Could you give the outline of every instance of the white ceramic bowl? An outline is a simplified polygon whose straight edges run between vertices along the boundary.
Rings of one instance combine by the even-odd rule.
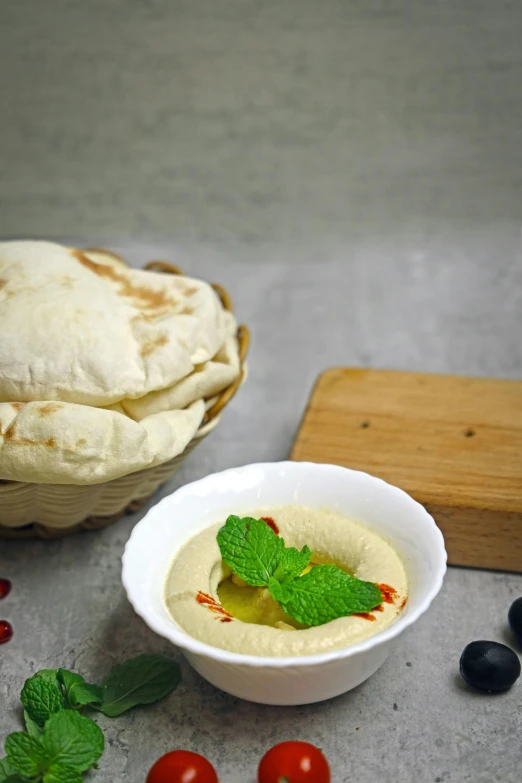
[[[153,507],[134,529],[124,551],[122,580],[130,602],[150,628],[179,647],[193,668],[215,686],[235,696],[263,704],[293,705],[317,702],[343,693],[359,685],[378,669],[386,659],[393,641],[422,615],[440,590],[446,569],[446,554],[442,534],[427,511],[403,491],[367,474],[332,465],[297,462],[283,462],[251,465],[214,474],[182,487]],[[224,519],[231,513],[241,514],[260,507],[274,507],[289,504],[331,509],[345,515],[382,535],[399,553],[405,566],[409,582],[408,604],[393,624],[368,639],[345,648],[308,656],[273,658],[237,654],[205,644],[189,635],[173,621],[164,604],[164,588],[168,572],[175,555],[189,539],[209,525]]]

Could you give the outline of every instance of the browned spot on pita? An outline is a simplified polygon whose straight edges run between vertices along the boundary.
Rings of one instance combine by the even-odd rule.
[[[15,436],[15,422],[14,422],[9,425],[9,426],[6,431],[2,433],[5,439],[9,441],[14,440]]]
[[[157,290],[144,286],[133,285],[129,278],[129,274],[125,268],[121,271],[111,266],[94,262],[78,250],[73,249],[69,252],[84,266],[99,276],[110,281],[118,286],[118,294],[123,297],[133,299],[136,306],[146,311],[153,311],[156,316],[159,311],[166,312],[176,305],[177,301],[162,290]]]
[[[5,439],[9,441],[13,445],[32,445],[30,446],[39,445],[44,445],[40,442],[36,441],[23,437],[16,438],[12,435],[9,429],[5,434]]]
[[[140,351],[141,356],[145,357],[151,354],[158,348],[168,343],[168,338],[166,335],[162,335],[150,340],[145,342],[142,347]]]
[[[186,305],[179,311],[179,314],[188,315],[192,315],[194,314],[194,310],[190,306]]]
[[[64,276],[60,278],[60,284],[65,288],[69,289],[73,289],[75,281],[74,278],[68,275],[64,275]]]
[[[3,434],[4,438],[13,445],[32,446],[44,446],[55,449],[58,447],[54,436],[44,441],[39,441],[21,436],[17,436],[15,429],[15,423],[13,422]]]
[[[51,402],[41,406],[36,409],[40,416],[46,416],[55,412],[63,407],[60,403]]]
[[[24,402],[12,402],[9,404],[13,407],[12,408],[19,411],[20,410],[24,407],[26,403]]]
[[[162,315],[164,315],[167,310],[163,311],[149,313],[145,312],[141,312],[135,315],[131,319],[131,323],[140,322],[150,322],[156,319]]]
[[[195,287],[186,287],[188,288],[184,289],[184,293],[189,297],[195,295],[198,291],[199,290]]]
[[[84,266],[94,272],[98,274],[98,264],[93,261],[80,251],[76,249],[70,249],[69,253]]]
[[[7,285],[8,281],[4,279],[0,279],[0,290],[1,290]]]
[[[76,442],[76,446],[79,447],[85,444],[86,442],[87,441],[83,438],[79,438]]]

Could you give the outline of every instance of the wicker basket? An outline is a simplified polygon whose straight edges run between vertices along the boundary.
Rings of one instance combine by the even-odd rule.
[[[238,330],[240,365],[241,371],[238,378],[227,388],[220,393],[207,410],[201,426],[183,452],[168,462],[128,474],[108,482],[84,486],[0,481],[0,538],[57,538],[81,531],[102,528],[115,521],[124,513],[139,510],[160,485],[172,477],[183,460],[218,424],[222,410],[234,395],[246,376],[246,358],[249,342],[249,333],[247,327],[241,325]],[[180,269],[164,261],[153,261],[146,264],[145,269],[161,273],[182,274]],[[232,304],[228,294],[220,285],[212,284],[226,310],[232,311]],[[124,259],[110,252],[113,257],[125,263]],[[86,248],[86,250],[102,250],[97,248]]]

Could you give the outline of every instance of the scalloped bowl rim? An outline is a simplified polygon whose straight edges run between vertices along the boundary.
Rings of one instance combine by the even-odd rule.
[[[426,612],[441,589],[447,568],[447,555],[442,533],[427,510],[403,490],[369,473],[326,463],[281,461],[276,462],[253,463],[237,468],[231,468],[211,474],[182,486],[153,506],[135,526],[127,542],[122,559],[122,582],[128,598],[134,610],[154,632],[170,641],[182,650],[228,664],[267,668],[303,667],[349,658],[391,641],[413,624]],[[258,656],[236,653],[201,642],[184,631],[174,621],[166,622],[143,605],[143,600],[132,578],[131,554],[134,548],[140,546],[139,541],[142,536],[150,534],[149,528],[154,522],[154,518],[162,512],[162,508],[170,504],[176,495],[181,500],[193,490],[216,481],[220,478],[257,469],[264,471],[287,466],[298,469],[324,471],[338,471],[368,477],[376,486],[385,487],[387,491],[402,496],[420,516],[438,544],[436,571],[424,598],[417,607],[401,615],[390,626],[360,642],[326,652],[307,655],[276,657]],[[190,540],[190,534],[184,541]]]

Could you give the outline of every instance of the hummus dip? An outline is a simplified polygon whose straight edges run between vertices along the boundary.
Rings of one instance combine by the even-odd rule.
[[[211,526],[195,536],[178,553],[171,567],[165,589],[165,602],[172,619],[191,636],[210,645],[241,654],[276,657],[309,655],[346,647],[372,636],[391,624],[406,603],[408,591],[406,574],[399,556],[389,544],[377,534],[337,513],[297,506],[259,510],[245,515],[267,519],[284,539],[286,546],[301,548],[307,544],[312,551],[312,564],[332,564],[363,580],[375,582],[383,592],[383,603],[369,613],[342,617],[319,626],[304,628],[284,614],[265,588],[244,587],[222,560],[216,536],[224,521]]]

